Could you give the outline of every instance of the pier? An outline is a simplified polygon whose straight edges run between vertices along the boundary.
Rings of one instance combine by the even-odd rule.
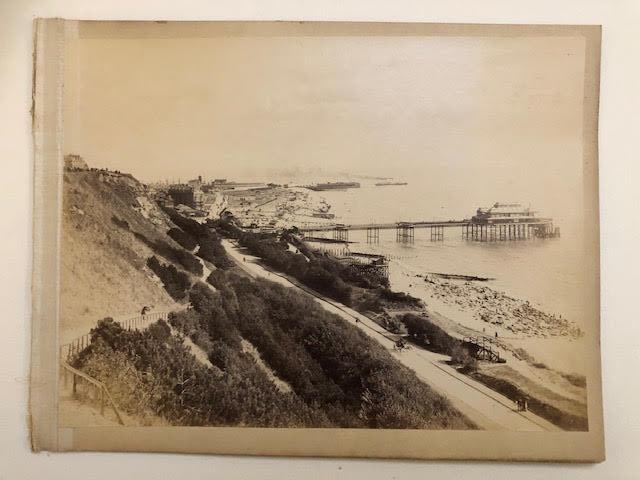
[[[528,221],[524,222],[516,220],[507,222],[483,223],[477,223],[471,220],[401,222],[378,224],[368,224],[338,225],[330,224],[319,226],[307,226],[297,229],[307,237],[313,237],[319,234],[331,232],[335,241],[347,243],[350,231],[366,231],[366,243],[379,243],[381,230],[396,230],[396,241],[402,243],[411,243],[415,242],[415,229],[427,229],[431,241],[443,241],[445,228],[460,228],[462,239],[484,242],[522,240],[536,238],[547,238],[560,237],[559,228],[553,226],[553,219],[540,218],[535,221]]]
[[[400,222],[396,224],[396,241],[404,243],[413,243],[415,238],[415,225],[411,223],[407,222]]]
[[[333,231],[333,239],[339,241],[347,241],[348,239],[348,229],[345,225],[339,224],[334,226]]]
[[[417,221],[413,222],[401,221],[390,223],[346,224],[327,224],[315,226],[307,226],[297,229],[307,237],[321,236],[324,232],[332,232],[334,241],[348,242],[349,231],[366,231],[366,243],[379,243],[381,230],[396,230],[396,241],[402,243],[411,243],[415,242],[415,229],[429,229],[429,239],[434,242],[443,241],[445,228],[460,228],[462,239],[484,242],[523,240],[535,238],[552,238],[560,236],[559,227],[554,227],[552,218],[535,217],[535,212],[516,203],[496,203],[491,207],[484,209],[478,207],[476,215],[469,219],[441,221]]]

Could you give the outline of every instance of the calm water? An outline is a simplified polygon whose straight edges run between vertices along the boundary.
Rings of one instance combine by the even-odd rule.
[[[485,243],[462,240],[460,227],[446,228],[443,242],[430,242],[430,229],[416,229],[414,244],[402,244],[395,241],[395,230],[381,230],[379,245],[366,244],[366,232],[349,232],[349,240],[359,242],[351,246],[352,250],[389,254],[395,263],[414,273],[434,272],[473,275],[496,278],[487,285],[514,296],[528,300],[548,312],[560,314],[580,323],[581,299],[585,292],[581,267],[584,257],[582,238],[568,220],[562,221],[555,217],[556,225],[561,227],[562,238],[556,239],[542,239]],[[343,191],[330,191],[313,193],[326,199],[336,216],[336,221],[348,224],[353,223],[462,219],[471,217],[479,205],[463,199],[458,191],[431,193],[421,184],[377,187],[371,183],[362,183],[362,188]],[[487,200],[483,206],[506,199]],[[541,211],[540,216],[551,216],[549,212]]]

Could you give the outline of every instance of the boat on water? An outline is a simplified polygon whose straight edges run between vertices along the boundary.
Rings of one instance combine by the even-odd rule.
[[[315,191],[338,190],[342,190],[350,188],[360,188],[360,183],[356,182],[329,182],[325,183],[320,183],[313,185],[305,186],[309,189]]]
[[[312,213],[312,216],[316,218],[333,219],[335,218],[335,214],[326,212],[316,211]]]
[[[388,181],[384,181],[386,182],[381,182],[375,183],[375,186],[385,186],[400,185],[404,186],[409,184],[406,182],[402,182]]]

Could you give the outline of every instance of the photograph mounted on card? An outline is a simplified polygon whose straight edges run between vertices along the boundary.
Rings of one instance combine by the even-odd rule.
[[[35,21],[34,100],[35,186],[31,409],[33,450],[167,452],[268,455],[594,462],[604,458],[599,337],[599,239],[597,127],[601,27],[583,26],[309,22],[125,22],[42,19]]]

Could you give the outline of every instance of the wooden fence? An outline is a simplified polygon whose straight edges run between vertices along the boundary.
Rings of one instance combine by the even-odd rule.
[[[161,319],[167,320],[169,312],[155,312],[136,316],[121,320],[113,320],[127,330],[144,330],[153,323]],[[65,344],[60,345],[59,358],[67,362],[71,361],[74,357],[91,344],[91,334],[87,333]]]
[[[95,379],[83,372],[70,366],[67,362],[61,360],[61,366],[66,384],[70,375],[72,378],[72,396],[76,397],[80,388],[86,388],[85,395],[91,397],[93,392],[93,401],[99,401],[100,405],[100,412],[104,417],[105,406],[109,406],[114,412],[119,423],[124,426],[124,421],[118,408],[105,385],[101,382]]]
[[[73,397],[77,397],[79,388],[84,390],[84,394],[100,404],[100,412],[104,416],[105,405],[110,407],[114,412],[119,423],[124,426],[124,422],[116,404],[105,385],[100,381],[73,367],[69,363],[82,351],[92,343],[91,333],[87,333],[69,342],[60,346],[59,357],[61,367],[64,377],[65,385],[71,376],[72,384],[72,393]],[[125,330],[145,330],[153,323],[161,319],[167,320],[169,312],[155,312],[114,321],[122,326]]]

